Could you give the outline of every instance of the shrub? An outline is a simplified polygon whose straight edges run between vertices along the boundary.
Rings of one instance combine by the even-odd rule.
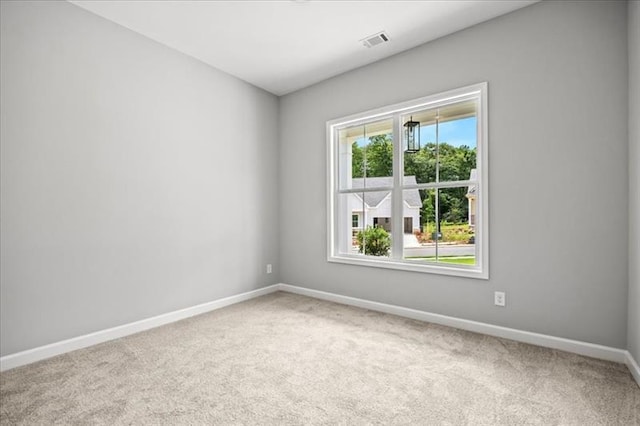
[[[363,249],[365,254],[375,256],[388,256],[391,245],[391,241],[389,233],[380,227],[375,227],[367,226],[367,228],[363,231],[358,232],[357,237],[357,241],[359,248],[359,252],[363,254]]]
[[[439,240],[443,242],[461,244],[473,243],[472,239],[474,232],[467,223],[451,223],[443,220],[440,224],[440,235]],[[428,223],[423,225],[423,232],[415,235],[420,243],[427,243],[435,241],[436,229],[435,223]]]
[[[447,224],[446,226],[442,226],[443,240],[447,242],[466,243],[470,237],[470,233],[469,226],[465,224],[460,225],[452,224]]]

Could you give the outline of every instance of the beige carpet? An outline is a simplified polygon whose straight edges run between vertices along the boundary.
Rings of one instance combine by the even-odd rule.
[[[610,424],[627,425],[640,424],[640,390],[624,365],[589,358],[285,293],[275,293],[204,315],[2,373],[0,377],[1,424],[417,424],[482,425],[559,424],[582,425]]]

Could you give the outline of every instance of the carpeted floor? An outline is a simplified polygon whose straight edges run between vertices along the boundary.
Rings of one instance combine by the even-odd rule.
[[[552,424],[593,425],[601,424],[640,425],[640,390],[624,365],[590,358],[285,293],[275,293],[197,317],[9,371],[0,374],[0,424],[408,424],[489,425]]]

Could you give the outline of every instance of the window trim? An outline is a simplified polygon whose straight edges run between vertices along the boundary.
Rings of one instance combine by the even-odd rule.
[[[331,120],[326,123],[327,151],[327,261],[355,265],[482,279],[489,279],[488,165],[488,110],[487,81],[463,87]],[[390,258],[380,259],[358,255],[342,254],[337,251],[336,223],[334,219],[337,197],[346,190],[339,189],[338,174],[338,154],[335,129],[339,127],[360,125],[376,119],[394,118],[394,131],[393,135],[394,151],[393,174],[394,178],[392,194],[393,198],[392,215],[402,210],[402,196],[398,197],[397,193],[410,188],[403,186],[401,178],[402,166],[399,155],[404,155],[398,118],[400,114],[408,114],[428,108],[434,108],[461,101],[469,97],[478,97],[477,126],[477,162],[476,166],[478,181],[476,187],[477,193],[476,226],[477,262],[476,266],[444,264],[427,264],[405,259],[401,260]],[[402,247],[402,238],[393,238],[392,243],[392,251]],[[453,186],[453,181],[445,184]],[[419,184],[418,187],[423,188],[425,184]]]

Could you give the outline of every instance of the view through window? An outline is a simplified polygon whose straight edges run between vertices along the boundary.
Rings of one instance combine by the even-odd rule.
[[[378,110],[371,117],[366,113],[327,123],[329,144],[330,218],[329,259],[377,266],[487,278],[486,227],[486,169],[486,84],[474,86]]]

